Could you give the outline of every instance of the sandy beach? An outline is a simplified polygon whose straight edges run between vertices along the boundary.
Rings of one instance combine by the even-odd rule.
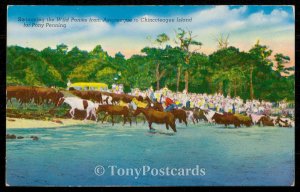
[[[8,129],[15,128],[52,128],[68,126],[75,125],[83,125],[95,123],[95,121],[92,121],[88,120],[85,122],[81,120],[66,119],[62,119],[58,118],[52,120],[46,121],[48,120],[38,120],[30,119],[16,118],[12,118],[6,117],[6,128],[10,128]]]

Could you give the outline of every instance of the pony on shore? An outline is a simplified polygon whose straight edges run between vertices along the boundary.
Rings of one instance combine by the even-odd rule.
[[[56,107],[60,106],[64,103],[67,103],[71,108],[69,112],[70,116],[71,114],[72,120],[75,116],[75,109],[82,110],[86,110],[86,116],[84,120],[84,121],[88,119],[86,118],[93,116],[95,117],[95,121],[97,122],[96,108],[97,109],[99,105],[99,103],[93,103],[93,102],[88,100],[82,99],[75,97],[61,97],[58,102],[56,106]]]

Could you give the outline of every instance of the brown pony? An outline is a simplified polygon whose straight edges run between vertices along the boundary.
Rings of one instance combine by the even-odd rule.
[[[224,124],[225,126],[226,127],[231,124],[232,124],[236,127],[235,128],[240,127],[240,122],[237,117],[233,115],[228,113],[226,114],[221,114],[215,113],[212,118],[213,121],[214,119],[217,124]]]
[[[41,87],[23,86],[8,86],[6,89],[6,93],[7,98],[6,102],[7,104],[9,100],[12,105],[11,99],[14,98],[22,105],[34,101],[35,104],[40,105],[45,103],[47,104],[51,103],[56,104],[60,98],[64,96],[63,93],[52,88]]]
[[[166,129],[168,130],[170,126],[174,132],[177,132],[176,128],[175,119],[174,115],[172,113],[168,112],[163,112],[159,111],[149,108],[139,108],[139,107],[135,110],[134,115],[137,115],[141,113],[145,116],[148,122],[150,131],[154,129],[151,127],[152,123],[162,124],[166,124]]]
[[[181,109],[174,109],[170,111],[174,116],[176,120],[177,118],[181,124],[183,121],[186,125],[187,127],[187,115],[185,111]]]
[[[181,124],[183,121],[186,125],[187,127],[187,115],[185,111],[181,109],[174,109],[170,111],[175,117],[175,121],[177,118]],[[148,102],[148,107],[155,110],[163,112],[164,110],[164,109],[161,103],[157,102],[152,102],[147,96],[145,100]]]
[[[151,103],[154,105],[152,106],[151,107],[151,108],[156,110],[159,111],[164,111],[164,109],[161,103],[157,102]]]
[[[33,98],[35,94],[34,93],[34,89],[32,87],[20,86],[8,86],[6,89],[6,104],[7,104],[9,100],[12,105],[12,103],[11,99],[14,98],[22,105],[24,103],[28,103]]]
[[[90,100],[94,102],[97,102],[103,104],[102,97],[102,95],[100,91],[91,90],[87,91],[71,90],[70,91],[71,93],[81,98],[82,99]]]
[[[118,94],[112,93],[110,95],[112,98],[112,102],[111,100],[112,104],[116,105],[114,104],[116,104],[121,101],[119,100],[122,100],[122,96]]]
[[[108,95],[112,97],[112,104],[116,104],[121,101],[126,102],[124,103],[129,103],[133,100],[132,99],[136,98],[139,101],[143,101],[143,97],[142,96],[138,96],[138,97],[122,93],[120,94],[112,93],[108,93],[110,94]]]
[[[146,95],[145,99],[142,100],[148,103],[148,106],[150,106],[152,102],[150,98],[147,96]]]
[[[203,120],[207,122],[208,122],[208,120],[206,116],[203,114],[208,112],[207,111],[199,109],[200,108],[195,108],[193,111],[193,116],[197,123],[201,120]]]
[[[102,111],[106,113],[105,114],[104,118],[102,120],[102,124],[106,117],[110,115],[112,118],[112,125],[114,125],[114,118],[113,120],[114,115],[122,115],[124,120],[123,126],[126,122],[128,119],[131,126],[132,122],[130,116],[130,112],[128,108],[129,107],[124,106],[110,105],[99,105],[97,112],[98,112]]]
[[[261,125],[265,126],[274,126],[275,125],[273,121],[270,117],[266,116],[264,116],[260,118],[258,122],[259,125],[263,124]]]
[[[148,103],[148,107],[154,109],[158,111],[164,111],[164,109],[161,103],[160,103],[156,101],[151,101],[151,100],[148,96],[143,100],[146,101]]]
[[[253,123],[251,117],[244,115],[236,113],[236,114],[233,115],[236,116],[238,120],[239,120],[241,125],[245,125],[247,127],[251,127],[249,126],[253,125]]]
[[[188,116],[188,118],[189,118],[193,121],[194,125],[196,121],[197,123],[201,120],[205,120],[203,121],[208,122],[208,120],[206,116],[204,115],[208,112],[207,110],[203,110],[197,107],[193,109],[189,108],[187,108],[184,106],[183,105],[182,109],[185,110]]]

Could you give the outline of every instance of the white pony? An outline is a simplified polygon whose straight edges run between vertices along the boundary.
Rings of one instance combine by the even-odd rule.
[[[281,116],[280,120],[282,121],[286,121],[288,124],[289,125],[293,127],[295,127],[295,121],[292,120],[288,118],[282,118]],[[280,124],[280,121],[279,122]]]
[[[64,103],[66,103],[71,106],[71,108],[69,112],[73,120],[75,112],[75,109],[82,110],[86,110],[86,114],[87,113],[85,120],[84,118],[84,122],[90,115],[93,115],[94,116],[96,121],[97,121],[96,109],[99,107],[99,103],[94,103],[91,101],[75,97],[64,97],[60,98],[57,104],[57,107],[63,104]]]
[[[195,123],[194,112],[192,111],[186,111],[187,117],[187,119],[192,121],[194,125]]]
[[[262,117],[265,115],[259,115],[247,112],[247,116],[249,116],[252,120],[252,121],[255,125],[259,123],[258,122],[261,118]]]

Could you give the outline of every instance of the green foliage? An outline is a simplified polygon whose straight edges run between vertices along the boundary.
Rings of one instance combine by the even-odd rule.
[[[9,76],[11,75],[7,75],[6,77],[7,85],[24,85],[24,84],[20,79],[20,78]]]
[[[26,84],[31,85],[40,86],[42,85],[40,81],[37,80],[35,74],[34,76],[34,72],[29,68],[26,68],[25,71],[25,79],[24,79]]]
[[[114,82],[114,77],[117,72],[117,71],[109,67],[106,67],[96,73],[95,77],[97,82],[105,82],[109,84],[115,83]]]
[[[68,49],[68,46],[64,44],[57,45],[57,49],[56,47],[57,52],[61,53],[62,54],[66,54]]]
[[[156,41],[155,39],[156,43],[158,43],[160,45],[170,40],[168,36],[164,33],[160,34],[159,34],[156,39]]]
[[[13,46],[8,48],[7,71],[8,77],[7,75],[8,84],[17,84],[37,86],[48,86],[60,84],[62,81],[60,73],[56,70],[54,66],[48,63],[41,55],[41,53],[33,49],[24,48]]]
[[[276,68],[278,72],[287,74],[291,73],[289,72],[294,70],[294,68],[289,67],[285,67],[285,64],[289,63],[290,59],[290,57],[288,56],[282,55],[284,54],[278,53],[280,54],[275,54],[275,60],[277,63],[277,64]]]
[[[141,50],[142,55],[134,55],[127,59],[120,51],[112,57],[98,45],[91,52],[80,50],[77,46],[69,49],[67,45],[61,44],[54,49],[49,47],[39,51],[29,48],[25,48],[17,46],[9,46],[7,49],[7,61],[6,65],[7,73],[6,79],[8,85],[49,86],[56,86],[65,88],[69,78],[72,82],[85,81],[103,82],[110,85],[115,82],[124,84],[125,91],[128,92],[133,88],[138,88],[145,90],[151,86],[156,87],[158,78],[160,87],[166,86],[173,91],[177,90],[182,91],[185,87],[184,71],[189,70],[189,92],[204,93],[214,94],[221,91],[224,95],[240,96],[244,99],[250,99],[250,74],[252,74],[253,82],[254,98],[274,101],[278,101],[283,99],[294,100],[295,75],[289,75],[295,67],[285,67],[290,58],[280,53],[274,55],[276,64],[271,60],[272,52],[266,45],[260,45],[258,41],[248,52],[243,52],[235,47],[224,47],[209,55],[191,51],[189,46],[198,46],[203,45],[199,42],[195,41],[191,38],[191,32],[180,29],[178,29],[177,33],[178,46],[172,47],[169,45],[157,48],[153,47],[146,47]],[[168,42],[169,37],[164,33],[157,36],[156,43],[161,45]],[[116,81],[114,77],[118,77]],[[276,66],[273,70],[273,65]]]

